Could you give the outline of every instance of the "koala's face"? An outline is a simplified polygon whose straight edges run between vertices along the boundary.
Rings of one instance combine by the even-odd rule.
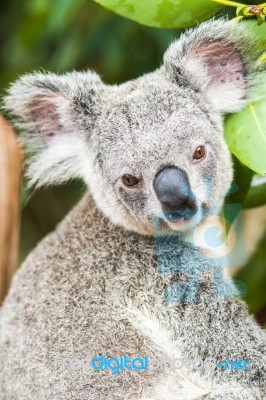
[[[84,178],[99,208],[115,223],[143,234],[154,234],[154,222],[167,229],[184,231],[192,228],[206,218],[212,209],[220,205],[230,185],[232,178],[232,167],[229,152],[223,139],[222,124],[222,114],[238,110],[244,105],[253,63],[258,54],[246,26],[222,21],[209,21],[185,34],[166,51],[162,67],[155,72],[119,86],[105,86],[97,75],[90,72],[78,73],[74,72],[60,76],[52,74],[40,74],[26,75],[11,87],[5,101],[6,108],[17,117],[18,126],[24,130],[24,142],[34,155],[29,164],[28,175],[32,183],[40,185],[62,182],[75,177]]]
[[[214,112],[212,116],[201,100],[201,96],[192,90],[181,88],[163,78],[162,71],[115,89],[106,107],[99,118],[89,145],[94,155],[94,172],[89,173],[87,182],[99,206],[111,220],[132,230],[152,235],[155,224],[160,223],[167,228],[181,231],[190,229],[207,217],[209,210],[220,205],[230,185],[232,178],[232,167],[229,152],[224,142],[220,118]],[[100,141],[97,139],[103,136],[107,139]]]

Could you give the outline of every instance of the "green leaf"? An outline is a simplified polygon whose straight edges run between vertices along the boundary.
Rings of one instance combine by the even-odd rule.
[[[239,203],[243,204],[245,200],[248,193],[249,193],[251,181],[254,174],[254,172],[241,163],[237,158],[233,156],[234,172],[234,179],[231,185],[231,187],[225,200],[225,204],[232,204]]]
[[[245,23],[247,28],[251,33],[251,34],[255,36],[256,40],[256,41],[261,49],[261,52],[265,51],[266,45],[266,24],[264,24],[260,26],[258,26],[255,19],[253,20],[245,20],[244,24]]]
[[[246,6],[241,6],[243,7],[238,7],[236,11],[236,15],[239,16],[244,16],[242,17],[253,15],[248,11],[248,7]]]
[[[197,23],[209,18],[221,8],[222,6],[208,0],[138,0],[94,0],[104,7],[122,16],[148,26],[162,28],[182,28],[194,25]]]
[[[262,25],[265,21],[265,15],[263,14],[259,14],[261,15],[257,15],[257,23],[258,25]]]
[[[251,187],[245,200],[244,205],[243,203],[244,208],[250,208],[259,207],[265,204],[266,204],[266,183],[260,185]]]
[[[260,96],[260,101],[250,102],[243,110],[228,117],[225,123],[225,138],[231,151],[241,162],[260,175],[266,174],[266,95],[266,77],[264,76],[261,82],[259,90],[262,94],[264,91],[264,95]]]
[[[254,172],[245,166],[233,155],[234,171],[234,179],[231,185],[231,187],[225,199],[225,203],[222,211],[226,222],[226,233],[228,233],[231,226],[237,216],[239,211],[235,204],[243,204],[248,194],[250,189],[250,185]],[[231,216],[229,219],[227,215],[228,211]]]

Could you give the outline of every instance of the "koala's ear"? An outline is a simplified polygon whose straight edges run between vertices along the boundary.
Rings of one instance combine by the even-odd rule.
[[[246,24],[222,20],[204,22],[196,28],[188,31],[177,41],[171,45],[165,54],[164,61],[166,72],[168,76],[171,80],[175,80],[179,85],[188,86],[200,91],[212,105],[214,109],[222,113],[233,112],[239,110],[245,103],[245,99],[249,85],[252,79],[252,66],[258,55],[253,37]]]
[[[70,179],[82,177],[82,170],[86,164],[87,150],[86,139],[92,130],[99,113],[105,87],[97,75],[90,72],[79,73],[74,72],[60,76],[53,74],[32,74],[24,76],[12,85],[4,99],[4,107],[11,115],[15,124],[21,131],[21,140],[30,156],[28,162],[27,175],[31,184],[39,186],[62,182]]]

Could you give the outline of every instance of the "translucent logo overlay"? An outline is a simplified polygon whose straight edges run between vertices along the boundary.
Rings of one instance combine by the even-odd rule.
[[[212,293],[214,297],[228,297],[246,294],[246,287],[244,283],[230,278],[230,267],[244,265],[247,260],[247,254],[244,230],[242,206],[238,203],[234,203],[204,208],[199,208],[197,212],[201,217],[199,223],[187,231],[183,229],[173,229],[174,224],[161,212],[153,215],[158,268],[160,274],[166,277],[172,277],[175,283],[168,285],[165,289],[165,298],[171,302],[195,302],[199,301],[200,275],[208,271],[212,281]],[[188,222],[183,218],[175,222],[179,228]],[[173,210],[173,215],[178,215],[180,210]]]

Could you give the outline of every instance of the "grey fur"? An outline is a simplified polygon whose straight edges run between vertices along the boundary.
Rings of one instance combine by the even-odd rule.
[[[119,86],[106,86],[91,72],[67,74],[63,76],[36,74],[23,77],[11,87],[5,103],[24,132],[23,140],[32,155],[27,173],[33,184],[44,185],[80,177],[87,183],[93,198],[87,194],[55,231],[46,237],[29,256],[16,275],[1,311],[0,399],[8,400],[154,399],[209,399],[266,399],[265,362],[266,336],[249,314],[243,302],[236,297],[213,296],[223,290],[222,280],[213,280],[211,273],[220,271],[192,245],[179,242],[179,234],[171,231],[165,222],[159,222],[170,239],[163,248],[155,248],[153,215],[162,210],[151,185],[157,172],[164,166],[173,165],[186,171],[202,212],[181,230],[191,229],[207,217],[212,206],[222,202],[232,180],[232,167],[230,155],[222,136],[222,114],[230,109],[238,110],[243,106],[253,79],[252,64],[258,54],[251,35],[244,26],[222,21],[209,21],[184,35],[166,51],[163,66],[154,72]],[[179,358],[246,359],[251,363],[251,371],[224,372],[218,369],[211,371],[175,370],[164,369],[146,372],[124,371],[115,376],[103,371],[98,373],[81,369],[53,368],[54,358],[63,351],[67,357],[92,358],[101,354],[111,357],[152,355]],[[197,302],[172,302],[165,299],[165,289],[173,276],[181,283],[184,272],[190,277],[184,297],[189,296],[196,290],[192,282],[195,277],[200,283]],[[143,178],[143,188],[124,189],[119,178],[127,172]],[[232,61],[216,75],[217,65],[210,60],[227,51]],[[192,154],[199,144],[206,144],[208,152],[206,158],[197,164],[192,162]],[[169,274],[164,276],[158,272],[163,262]]]

